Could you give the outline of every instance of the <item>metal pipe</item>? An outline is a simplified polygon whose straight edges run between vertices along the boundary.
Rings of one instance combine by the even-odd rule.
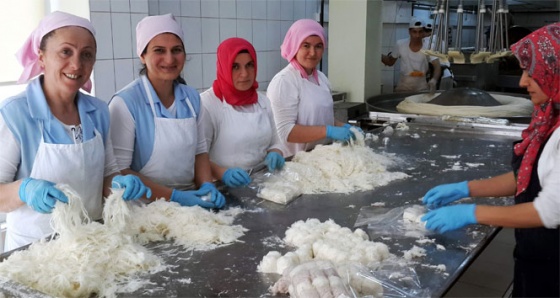
[[[438,32],[436,43],[435,51],[441,51],[441,43],[443,36],[442,37],[443,33],[444,25],[443,26],[444,20],[445,4],[446,0],[442,0],[441,5],[438,11],[438,15],[440,15],[439,19]]]
[[[506,50],[509,49],[509,39],[508,32],[509,28],[508,19],[509,9],[505,0],[504,2],[504,7],[505,25],[505,31],[506,29],[505,38]]]
[[[462,36],[463,16],[463,0],[460,0],[457,10],[457,28],[455,45],[455,49],[459,51],[460,51],[461,47]]]
[[[490,37],[490,40],[488,46],[489,49],[487,49],[491,52],[495,51],[495,43],[496,25],[495,27],[496,19],[496,14],[497,0],[493,0],[493,3],[491,17]]]
[[[442,42],[444,42],[441,51],[441,53],[447,54],[448,53],[449,39],[449,0],[443,0],[446,2],[445,13],[445,20],[444,35],[442,35]]]
[[[478,12],[477,21],[477,27],[475,49],[475,53],[481,52],[480,51],[483,45],[482,34],[482,33],[484,26],[484,14],[486,11],[484,0],[479,0],[478,8],[479,8]]]
[[[432,32],[430,36],[428,47],[429,49],[433,49],[432,48],[433,37],[436,31],[436,26],[438,15],[438,9],[439,1],[441,0],[437,0],[436,3],[436,5],[431,13],[434,15],[432,23]]]

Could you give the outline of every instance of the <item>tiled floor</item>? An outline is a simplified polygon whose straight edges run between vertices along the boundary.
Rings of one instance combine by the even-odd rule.
[[[509,289],[512,283],[513,275],[513,251],[515,243],[513,229],[502,229],[474,262],[447,293],[444,297],[509,297],[510,293]]]

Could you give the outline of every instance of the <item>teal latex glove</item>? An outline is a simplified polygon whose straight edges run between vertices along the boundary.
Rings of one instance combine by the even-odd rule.
[[[265,162],[267,166],[269,171],[271,172],[282,169],[285,163],[285,159],[278,153],[273,151],[268,153],[265,159]]]
[[[201,186],[198,191],[203,195],[201,196],[206,196],[210,195],[209,199],[215,206],[215,208],[220,208],[224,207],[225,203],[225,198],[221,192],[216,188],[214,184],[209,182],[204,182]]]
[[[423,203],[427,205],[431,209],[435,209],[453,202],[462,198],[469,197],[470,193],[467,181],[457,183],[445,184],[437,186],[429,190],[426,194],[423,199]]]
[[[139,177],[134,175],[116,175],[112,180],[112,188],[117,189],[122,188],[126,188],[123,194],[123,198],[125,201],[138,199],[145,195],[147,199],[150,198],[152,193],[150,188],[146,187]]]
[[[343,127],[345,127],[349,129],[351,129],[353,127],[357,129],[359,133],[364,134],[363,130],[359,127],[358,126],[354,126],[348,123],[344,124]]]
[[[442,233],[453,230],[458,229],[470,224],[474,224],[478,223],[475,214],[476,204],[458,204],[460,205],[447,206],[432,210],[425,214],[421,219],[421,221],[426,222],[426,228],[430,230],[434,230],[440,233]]]
[[[19,198],[31,208],[36,211],[42,213],[51,213],[57,201],[68,203],[68,199],[64,193],[55,187],[54,183],[44,180],[29,178],[25,178],[22,182],[19,189]]]
[[[348,142],[351,138],[355,140],[355,137],[348,127],[340,126],[342,127],[336,126],[332,126],[328,125],[327,127],[326,125],[326,136],[334,140]]]
[[[226,170],[222,177],[222,181],[229,187],[239,187],[248,185],[251,181],[251,179],[246,171],[240,168],[234,167],[236,168],[230,168]]]

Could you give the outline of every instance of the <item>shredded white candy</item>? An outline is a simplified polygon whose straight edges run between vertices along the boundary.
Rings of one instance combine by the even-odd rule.
[[[81,200],[75,192],[67,186],[57,185],[68,196],[68,204],[58,202],[52,213],[52,228],[59,238],[49,241],[42,240],[34,243],[26,250],[16,251],[6,260],[0,264],[0,275],[9,279],[50,295],[60,297],[115,297],[117,293],[133,292],[150,282],[147,276],[166,269],[161,258],[157,256],[141,245],[151,241],[171,239],[188,249],[209,249],[236,241],[247,230],[240,226],[232,226],[233,218],[242,212],[239,207],[215,214],[199,207],[183,207],[178,204],[160,200],[146,206],[135,206],[130,209],[128,204],[122,199],[123,190],[116,190],[106,199],[103,214],[104,224],[90,221]]]
[[[390,158],[376,153],[369,147],[364,145],[364,138],[358,138],[353,145],[347,146],[337,143],[329,145],[319,145],[309,152],[299,151],[291,161],[286,163],[283,169],[278,173],[269,177],[261,186],[262,187],[257,196],[264,199],[279,203],[285,204],[302,194],[329,193],[348,193],[369,190],[385,185],[394,180],[403,179],[410,176],[401,172],[388,172],[386,168],[395,162]]]

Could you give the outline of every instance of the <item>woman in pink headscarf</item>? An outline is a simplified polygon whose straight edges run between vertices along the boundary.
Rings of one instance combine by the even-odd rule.
[[[217,78],[211,88],[201,94],[201,100],[204,111],[201,118],[203,124],[210,157],[213,175],[230,187],[238,187],[246,185],[251,181],[247,171],[260,165],[267,166],[270,172],[282,168],[284,164],[281,148],[282,146],[277,134],[273,116],[269,101],[264,95],[257,92],[258,84],[256,80],[257,72],[257,57],[253,46],[247,41],[241,38],[228,38],[220,44],[217,51]]]
[[[58,201],[66,203],[69,199],[55,187],[55,183],[67,184],[79,194],[90,218],[96,220],[102,218],[102,195],[109,196],[110,187],[126,187],[123,199],[136,199],[145,195],[150,196],[150,190],[146,188],[138,177],[131,175],[121,176],[115,160],[109,134],[109,112],[104,101],[80,92],[80,88],[89,91],[91,87],[90,77],[96,58],[95,32],[90,22],[83,18],[57,11],[45,17],[31,34],[17,54],[17,58],[25,69],[18,82],[28,84],[24,92],[4,101],[0,108],[0,211],[7,212],[7,231],[4,250],[11,250],[51,234],[50,214]]]
[[[206,143],[200,122],[201,110],[199,93],[191,87],[187,86],[180,76],[186,60],[186,55],[182,28],[171,14],[144,17],[137,25],[136,30],[137,50],[142,66],[139,77],[114,95],[109,104],[111,116],[111,135],[119,168],[124,172],[140,176],[143,182],[153,190],[155,198],[164,198],[184,206],[201,206],[207,208],[222,208],[226,200],[213,184]]]
[[[427,213],[423,218],[427,228],[443,232],[460,228],[466,225],[479,223],[488,225],[515,228],[516,244],[514,254],[515,264],[513,297],[560,297],[560,130],[556,129],[560,126],[560,22],[541,28],[519,41],[510,48],[518,60],[523,71],[519,86],[526,88],[534,105],[533,117],[529,126],[522,133],[523,139],[514,145],[512,163],[513,171],[493,178],[440,185],[428,191],[424,198],[424,203],[435,209]],[[486,206],[470,204],[461,204],[437,208],[465,197],[501,197],[504,196],[515,196],[515,206]]]
[[[327,46],[323,29],[316,21],[308,19],[302,19],[295,22],[289,29],[281,46],[281,56],[290,63],[274,77],[267,88],[267,96],[271,101],[278,133],[286,148],[285,156],[290,156],[300,151],[312,150],[316,144],[325,143],[328,138],[340,141],[348,141],[355,136],[350,130],[351,125],[335,120],[333,102],[330,83],[327,78],[321,71],[317,70],[317,66],[321,60],[324,50]]]

